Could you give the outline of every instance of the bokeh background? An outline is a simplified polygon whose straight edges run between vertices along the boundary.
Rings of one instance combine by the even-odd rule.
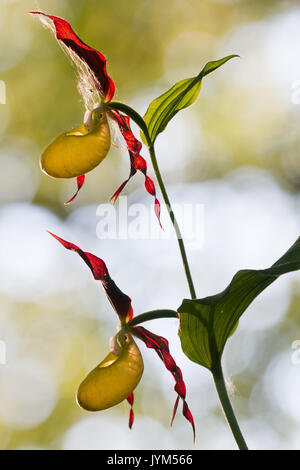
[[[177,308],[188,292],[175,240],[100,240],[96,234],[99,204],[106,202],[127,175],[129,166],[127,153],[113,148],[106,160],[87,177],[87,182],[73,206],[63,206],[74,190],[75,181],[55,180],[40,173],[38,160],[42,150],[56,135],[82,122],[83,104],[77,92],[74,70],[50,33],[26,12],[35,8],[66,18],[84,41],[107,54],[109,72],[117,84],[117,97],[144,114],[148,103],[178,80],[196,75],[207,61],[237,52],[240,56],[206,78],[197,104],[177,116],[157,142],[157,154],[173,203],[204,204],[204,244],[188,251],[198,296],[207,296],[223,290],[239,268],[266,268],[283,254],[300,233],[300,108],[298,91],[300,76],[300,1],[238,0],[100,0],[0,0],[0,79],[6,82],[6,104],[0,104],[0,280],[0,339],[6,343],[7,363],[0,365],[0,449],[235,449],[235,444],[222,416],[209,372],[186,359],[180,348],[176,320],[160,320],[147,325],[154,331],[168,337],[172,352],[183,371],[188,391],[187,397],[196,421],[197,439],[194,447],[190,428],[179,412],[171,430],[169,424],[175,395],[172,378],[154,352],[141,345],[145,362],[144,376],[136,392],[136,420],[132,432],[127,429],[128,407],[125,403],[104,412],[91,414],[79,409],[75,402],[75,391],[81,380],[107,353],[109,338],[115,333],[117,321],[100,285],[92,280],[91,274],[78,257],[62,248],[46,232],[46,228],[105,259],[111,274],[122,290],[132,297],[135,314],[155,308]],[[300,449],[300,366],[292,363],[292,342],[300,338],[300,275],[293,273],[278,280],[251,305],[224,351],[224,366],[235,409],[249,446],[255,449]],[[140,202],[150,206],[153,200],[143,189],[143,178],[138,174],[126,189],[129,204]],[[163,223],[167,224],[167,216],[163,212]]]

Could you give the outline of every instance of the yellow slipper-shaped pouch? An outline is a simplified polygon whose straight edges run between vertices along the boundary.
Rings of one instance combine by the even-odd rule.
[[[80,385],[77,392],[77,402],[79,406],[89,411],[97,411],[106,409],[118,404],[124,400],[131,394],[138,384],[141,378],[144,368],[142,356],[138,348],[131,335],[127,334],[120,334],[119,340],[120,347],[118,353],[110,352],[106,357],[96,368],[91,371]]]
[[[95,110],[90,113],[90,125],[83,124],[68,132],[66,132],[56,138],[46,149],[42,155],[41,160],[41,168],[47,175],[58,178],[73,178],[84,174],[94,169],[106,157],[111,145],[110,131],[105,111],[100,113]]]

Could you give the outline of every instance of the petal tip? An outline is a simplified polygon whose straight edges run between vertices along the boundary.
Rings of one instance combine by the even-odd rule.
[[[63,244],[63,241],[65,241],[53,233],[49,230],[47,230],[45,231],[58,241]]]

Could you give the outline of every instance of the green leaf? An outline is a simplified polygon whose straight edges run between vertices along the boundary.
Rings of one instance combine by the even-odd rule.
[[[202,78],[215,70],[231,59],[239,56],[235,55],[229,55],[219,60],[208,62],[197,76],[189,79],[185,79],[178,82],[170,89],[166,92],[151,102],[145,115],[144,120],[147,125],[152,144],[158,135],[160,133],[164,130],[171,119],[176,115],[178,111],[192,105],[198,97],[201,88]],[[147,144],[145,136],[141,131],[141,137],[144,143]]]
[[[292,247],[274,264],[270,268],[262,270],[244,270],[238,271],[227,288],[219,294],[201,299],[191,300],[185,299],[179,308],[180,324],[179,334],[183,351],[189,359],[209,369],[213,369],[220,360],[226,341],[236,328],[238,320],[255,298],[267,287],[283,274],[300,269],[300,236]]]

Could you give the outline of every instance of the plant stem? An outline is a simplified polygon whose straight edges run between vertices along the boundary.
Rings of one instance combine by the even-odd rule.
[[[240,450],[248,450],[248,448],[240,429],[239,425],[236,418],[230,401],[228,395],[224,379],[221,363],[222,362],[218,361],[212,370],[211,370],[220,401],[225,415],[229,426],[230,427],[236,442]]]
[[[153,167],[161,192],[169,213],[170,218],[175,231],[187,280],[190,292],[191,298],[196,299],[196,294],[193,282],[187,257],[184,243],[180,229],[174,213],[161,175],[157,161],[154,146],[149,135],[148,129],[146,124],[142,117],[134,110],[125,104],[117,102],[112,102],[106,105],[110,108],[122,111],[134,120],[144,133],[146,139]]]
[[[150,143],[148,147],[153,167],[163,198],[168,210],[171,222],[172,222],[176,235],[186,276],[192,300],[196,298],[196,294],[191,274],[184,243],[180,229],[169,199],[158,165],[154,148],[154,145]],[[147,142],[148,140],[147,136],[146,134]]]
[[[176,311],[170,310],[160,309],[162,310],[155,310],[143,313],[134,317],[131,321],[126,324],[129,326],[134,326],[144,322],[156,319],[165,318],[177,318],[178,320],[178,314]]]

